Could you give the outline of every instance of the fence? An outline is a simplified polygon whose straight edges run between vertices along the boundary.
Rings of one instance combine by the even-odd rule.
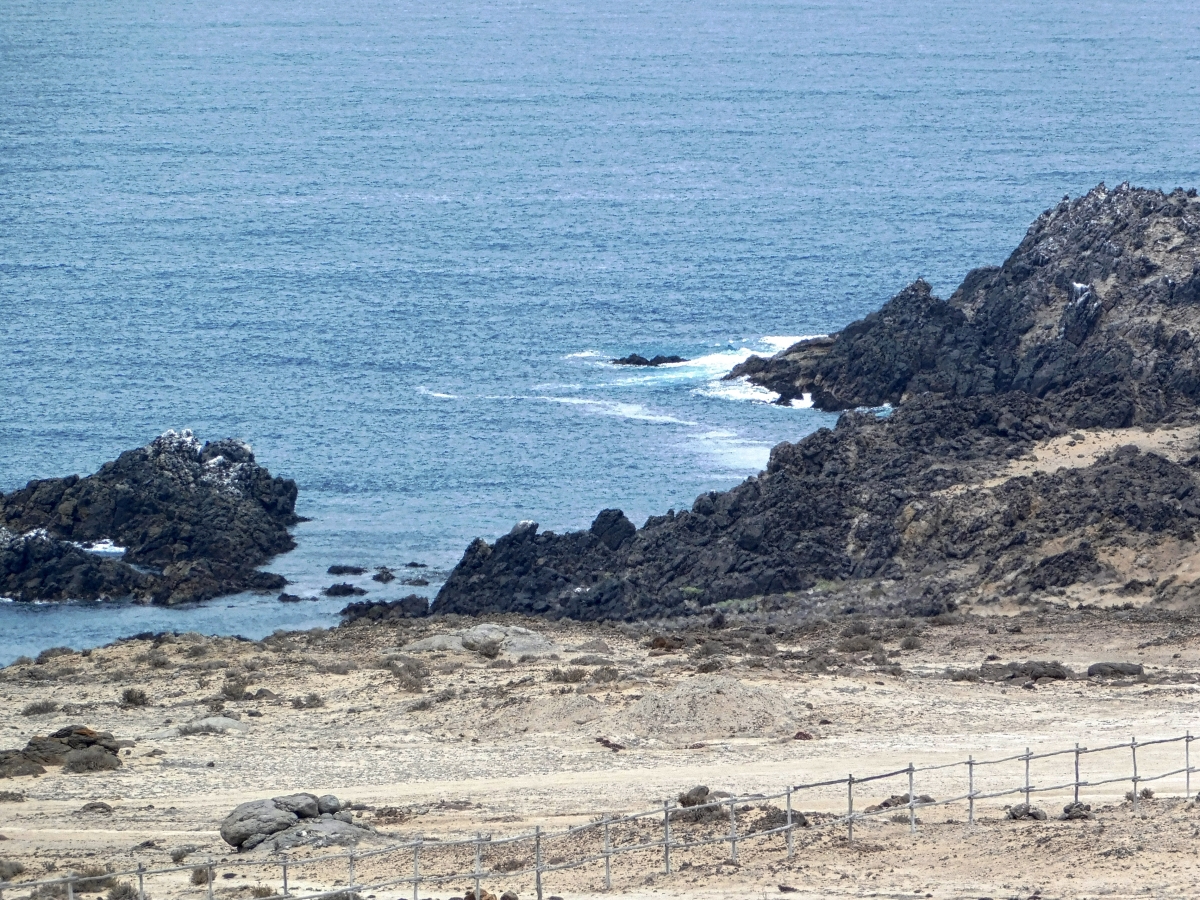
[[[727,860],[738,863],[739,843],[776,839],[778,852],[794,857],[798,833],[807,837],[834,829],[845,829],[847,840],[853,841],[855,825],[883,815],[906,816],[910,831],[917,832],[919,810],[965,803],[968,826],[975,826],[977,802],[1019,795],[1027,805],[1038,795],[1071,790],[1072,802],[1081,801],[1081,789],[1128,782],[1135,812],[1143,800],[1143,785],[1175,778],[1182,781],[1186,797],[1191,797],[1190,745],[1194,739],[1189,732],[1183,736],[1070,749],[981,760],[974,759],[919,767],[912,765],[879,774],[795,785],[775,794],[726,797],[686,807],[665,800],[660,808],[595,821],[558,831],[542,830],[501,838],[481,834],[449,841],[423,837],[381,848],[304,857],[221,860],[221,869],[258,869],[291,900],[350,900],[357,892],[388,891],[418,900],[421,888],[452,883],[473,885],[477,899],[484,881],[528,884],[544,900],[544,877],[565,870],[595,866],[597,883],[612,891],[614,860],[641,859],[640,875],[651,865],[669,875],[673,870],[673,854],[705,847],[729,847]],[[62,878],[18,883],[0,883],[0,900],[28,893],[29,900],[76,900],[76,895],[100,890],[121,878],[136,879],[136,896],[127,900],[148,900],[146,881],[151,878],[173,895],[190,884],[213,900],[218,863],[211,859],[202,864],[108,872],[69,873]],[[1092,781],[1081,779],[1081,763],[1087,756],[1128,752],[1132,774]],[[1182,766],[1154,775],[1140,775],[1137,751],[1182,743]],[[908,791],[895,802],[855,811],[855,788],[900,779]],[[917,796],[918,776],[937,774],[943,785],[956,768],[967,791],[939,800]],[[1073,779],[1044,785],[1032,780],[1032,763],[1073,757]],[[802,812],[796,808],[797,795],[819,801],[844,788],[845,812]],[[1017,787],[979,789],[1004,776],[989,774],[1011,763],[1023,763],[1023,779]],[[322,869],[322,889],[295,892],[297,870]],[[329,889],[329,866],[345,865],[345,879]],[[783,800],[782,809],[769,804]],[[226,871],[224,878],[239,877]]]

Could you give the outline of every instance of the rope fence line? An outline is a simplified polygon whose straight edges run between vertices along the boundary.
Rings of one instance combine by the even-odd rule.
[[[1197,739],[1188,732],[1183,736],[1119,743],[1093,748],[1081,747],[1038,753],[1030,751],[996,759],[974,759],[919,767],[912,764],[885,773],[793,785],[778,793],[723,797],[688,807],[665,800],[660,808],[618,816],[609,816],[556,831],[535,827],[534,831],[496,838],[477,831],[473,837],[442,840],[420,837],[379,848],[297,858],[283,853],[276,859],[240,859],[220,861],[221,868],[260,868],[271,872],[287,900],[353,900],[358,893],[404,887],[418,900],[421,887],[471,880],[479,900],[483,881],[532,876],[537,900],[545,900],[543,876],[603,862],[603,889],[612,890],[614,858],[635,854],[661,854],[663,874],[673,873],[672,852],[728,844],[728,861],[738,863],[738,843],[782,836],[787,859],[795,857],[797,829],[808,835],[844,828],[848,842],[854,840],[854,825],[888,814],[907,817],[911,834],[918,831],[917,811],[967,802],[969,828],[976,825],[976,802],[1023,794],[1027,806],[1033,795],[1073,789],[1073,803],[1080,803],[1080,789],[1130,782],[1133,810],[1140,810],[1141,785],[1183,775],[1185,797],[1192,798],[1190,744]],[[60,878],[14,883],[0,882],[0,900],[15,900],[23,891],[30,900],[76,900],[76,893],[96,893],[98,883],[136,877],[136,900],[147,900],[146,878],[189,872],[193,877],[203,869],[208,900],[213,900],[217,861],[210,857],[205,863],[148,869],[140,862],[134,870],[70,873]],[[291,890],[296,869],[345,860],[348,875],[344,887],[300,894]],[[916,796],[917,775],[966,768],[967,792],[939,800]],[[1081,779],[1081,758],[1090,754],[1129,751],[1132,775],[1092,781]],[[909,792],[896,803],[855,810],[855,787],[905,776]],[[1183,743],[1183,767],[1152,775],[1139,774],[1138,749]],[[795,795],[845,786],[846,813],[796,813]],[[979,768],[1023,762],[1023,782],[1016,787],[987,791],[976,790]],[[1045,785],[1032,782],[1031,762],[1073,755],[1074,780]],[[581,838],[602,838],[599,851],[573,858],[545,857],[546,843]],[[784,823],[758,830],[739,830],[738,807],[750,804],[782,814]],[[523,859],[517,866],[484,868],[485,851],[516,847],[532,843],[532,860]],[[462,868],[440,873],[422,871],[422,852],[453,860],[460,851],[465,854]],[[728,831],[707,836],[688,834],[681,824],[713,825],[728,807]],[[366,864],[376,860],[389,862],[387,877],[360,879]],[[783,810],[765,804],[783,799]],[[399,864],[412,872],[398,875]],[[707,821],[702,814],[711,810],[714,814]]]

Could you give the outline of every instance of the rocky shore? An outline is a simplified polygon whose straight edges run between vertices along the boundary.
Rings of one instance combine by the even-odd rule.
[[[190,432],[167,432],[146,446],[125,452],[92,475],[32,481],[24,488],[0,497],[0,594],[23,602],[131,596],[163,605],[194,602],[246,590],[277,590],[285,585],[283,577],[256,570],[274,556],[295,547],[288,529],[301,520],[295,513],[297,487],[293,480],[275,477],[257,463],[248,444],[232,439],[202,444]]]
[[[432,612],[476,615],[506,611],[587,620],[644,618],[702,613],[716,605],[794,609],[836,598],[841,607],[936,615],[965,604],[1022,603],[1069,595],[1083,603],[1120,597],[1169,603],[1190,600],[1199,588],[1192,569],[1199,512],[1196,406],[1200,391],[1200,204],[1195,191],[1170,193],[1102,185],[1075,201],[1065,200],[1039,217],[1004,266],[971,271],[949,301],[940,300],[919,280],[871,315],[830,337],[802,342],[769,359],[753,358],[731,372],[777,392],[783,402],[806,396],[825,411],[891,406],[895,411],[847,412],[835,427],[774,448],[766,471],[729,491],[700,495],[689,510],[652,517],[639,529],[618,510],[603,510],[589,530],[558,535],[523,522],[493,544],[475,540],[438,594]]]

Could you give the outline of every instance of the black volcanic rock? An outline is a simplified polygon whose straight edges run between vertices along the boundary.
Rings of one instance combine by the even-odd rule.
[[[610,360],[614,365],[648,367],[655,367],[667,364],[686,362],[685,358],[674,355],[657,355],[649,359],[637,354],[631,354],[623,358]]]
[[[1075,201],[1065,201],[1040,216],[1003,266],[973,270],[947,302],[935,298],[923,280],[912,284],[877,311],[828,338],[800,342],[769,359],[752,358],[729,373],[778,392],[783,403],[808,394],[818,409],[833,410],[896,404],[924,392],[963,397],[1018,391],[1056,400],[1065,422],[1077,427],[1117,427],[1161,421],[1178,412],[1192,410],[1200,397],[1200,204],[1193,191],[1168,194],[1122,185],[1110,192],[1102,185]]]
[[[816,587],[874,585],[860,594],[896,611],[930,616],[953,609],[967,596],[983,602],[1057,592],[1082,582],[1115,581],[1114,550],[1166,541],[1193,542],[1200,521],[1199,454],[1181,462],[1123,445],[1086,464],[1049,471],[1015,468],[1041,442],[1078,428],[1195,420],[1200,388],[1200,238],[1200,201],[1181,190],[1169,195],[1122,186],[1111,193],[1102,186],[1041,216],[1003,267],[971,271],[948,303],[933,297],[925,282],[914,283],[873,314],[830,337],[800,342],[772,359],[751,359],[732,372],[778,392],[785,401],[807,394],[824,410],[896,405],[891,415],[846,411],[836,426],[774,448],[767,470],[730,490],[699,495],[689,511],[652,517],[638,530],[617,510],[604,510],[589,530],[557,535],[524,522],[492,544],[476,539],[440,590],[431,612],[477,615],[510,612],[582,619],[632,619],[697,613],[717,602],[787,594],[780,602],[796,608]]]
[[[244,590],[279,590],[286,582],[280,576],[256,571],[257,566],[295,546],[287,529],[300,520],[294,512],[297,490],[294,481],[273,476],[256,463],[248,445],[230,439],[202,445],[187,431],[166,433],[144,447],[126,452],[91,476],[31,481],[26,487],[0,497],[0,594],[20,600],[54,600],[130,596],[169,604],[197,601]],[[78,547],[105,540],[127,549],[120,558],[100,556]]]

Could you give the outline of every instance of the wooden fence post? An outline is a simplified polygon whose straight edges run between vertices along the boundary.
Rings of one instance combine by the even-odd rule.
[[[854,779],[852,773],[848,777],[848,813],[847,817],[848,831],[848,841],[853,842],[853,789]]]
[[[730,804],[730,831],[731,859],[733,863],[737,864],[738,860],[737,844],[738,836],[737,832],[736,809],[736,800],[731,797]]]
[[[664,832],[664,860],[665,874],[670,875],[671,871],[670,845],[671,839],[668,801],[663,800]]]
[[[1133,786],[1132,797],[1133,809],[1136,813],[1139,809],[1139,791],[1138,786],[1139,782],[1136,752],[1137,746],[1135,737],[1131,737],[1131,748],[1133,771],[1132,782]]]
[[[975,801],[974,778],[974,766],[973,755],[969,755],[968,760],[968,777],[969,781],[968,788],[968,795],[969,811],[968,826],[974,826],[974,809]]]
[[[911,761],[908,768],[909,805],[910,833],[915,834],[916,830],[915,803],[916,801],[914,785],[914,767]]]
[[[288,857],[285,853],[281,859],[283,890],[283,897],[289,897],[288,872]]]
[[[480,900],[481,894],[481,879],[482,871],[481,867],[482,835],[477,831],[475,843],[474,878],[474,896],[475,900]]]
[[[605,874],[605,889],[611,891],[612,887],[611,880],[611,853],[610,826],[609,817],[605,816],[603,825],[604,829],[604,852]]]
[[[1080,777],[1080,747],[1076,742],[1074,754],[1074,803],[1079,804]]]
[[[1185,745],[1185,799],[1191,800],[1190,779],[1191,770],[1190,761],[1190,744],[1192,740],[1189,730],[1186,734],[1184,743]]]
[[[414,844],[413,867],[413,879],[412,896],[413,900],[418,900],[419,894],[420,872],[420,853],[422,841],[422,836],[418,835]]]
[[[535,867],[536,889],[537,900],[543,900],[542,867],[541,836],[541,827],[540,825],[535,828]]]
[[[348,856],[348,873],[349,881],[348,886],[352,890],[355,885],[355,852],[351,850]]]
[[[1031,751],[1028,746],[1024,757],[1025,767],[1025,784],[1024,788],[1025,804],[1028,806],[1030,802],[1030,795],[1031,791],[1030,780],[1030,761]]]
[[[788,786],[786,793],[786,813],[787,817],[786,821],[787,857],[789,860],[793,858],[794,852],[794,839],[792,809],[792,787]]]

